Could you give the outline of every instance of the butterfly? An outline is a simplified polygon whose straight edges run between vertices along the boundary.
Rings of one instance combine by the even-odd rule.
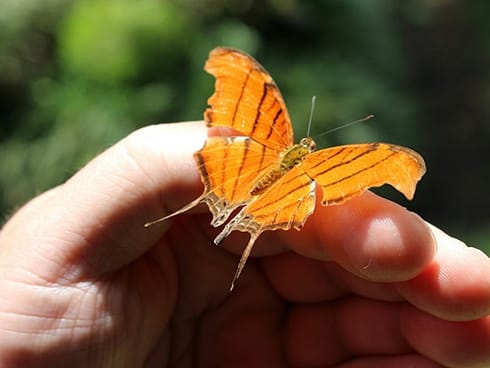
[[[216,227],[226,224],[214,241],[217,246],[234,230],[250,233],[250,239],[242,254],[230,288],[232,290],[244,267],[256,240],[263,231],[300,229],[314,210],[316,201],[316,187],[320,186],[322,193],[322,205],[340,204],[364,192],[369,188],[389,184],[405,195],[406,199],[412,199],[418,182],[426,170],[423,158],[411,149],[393,144],[379,143],[354,144],[333,147],[315,151],[315,142],[311,137],[302,138],[298,144],[294,144],[292,124],[284,101],[278,88],[268,72],[252,57],[244,52],[232,48],[218,47],[211,51],[204,69],[216,78],[215,92],[208,100],[208,107],[204,114],[207,127],[224,127],[233,129],[237,134],[232,136],[213,136],[208,138],[201,149],[194,156],[205,189],[202,195],[176,212],[144,225],[149,226],[182,213],[202,203],[206,203],[213,217],[210,225]],[[234,217],[228,221],[230,215],[235,213]]]

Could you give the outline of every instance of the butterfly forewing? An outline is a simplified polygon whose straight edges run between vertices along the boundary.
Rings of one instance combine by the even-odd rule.
[[[369,188],[389,184],[405,195],[409,200],[413,197],[418,180],[425,174],[425,165],[423,160],[417,153],[410,149],[396,145],[381,143],[369,143],[367,144],[348,145],[329,148],[318,151],[306,156],[302,164],[304,169],[322,188],[323,195],[322,203],[326,205],[341,203],[353,197],[362,193]]]
[[[209,107],[204,114],[208,126],[224,126],[233,128],[256,141],[279,152],[293,144],[293,133],[290,119],[285,104],[278,88],[268,73],[250,56],[237,50],[226,48],[216,48],[211,53],[204,69],[216,78],[215,92],[208,100]]]

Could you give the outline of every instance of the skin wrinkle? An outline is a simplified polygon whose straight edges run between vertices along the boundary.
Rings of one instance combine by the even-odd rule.
[[[19,256],[22,261],[12,265],[7,265],[11,272],[21,278],[28,282],[44,280],[50,283],[57,282],[58,284],[60,275],[68,279],[72,263],[67,257],[67,253],[63,250],[72,243],[79,244],[87,244],[87,241],[83,238],[83,234],[78,233],[68,230],[72,227],[66,225],[68,219],[59,216],[55,213],[51,213],[37,224],[47,226],[51,223],[59,223],[62,225],[57,227],[58,233],[55,235],[49,232],[36,230],[31,228],[26,230],[24,233],[28,240],[30,247],[14,251],[17,252],[24,250],[25,256]],[[53,266],[33,269],[23,265],[25,263],[30,264],[35,256],[42,265],[48,262],[53,264]],[[56,204],[48,203],[56,200],[56,196],[50,196],[35,204],[49,207]],[[60,245],[57,247],[47,247],[49,252],[44,251],[40,252],[45,246],[54,243]],[[30,234],[39,234],[33,241]],[[35,276],[33,279],[29,278],[26,271]],[[41,273],[42,269],[50,271]],[[52,274],[52,270],[59,270]],[[58,186],[57,190],[61,190]]]
[[[0,319],[2,322],[1,331],[10,333],[9,335],[15,334],[16,335],[25,335],[26,338],[30,335],[38,335],[42,338],[46,332],[53,330],[59,331],[59,328],[48,327],[55,321],[56,317],[51,317],[47,315],[39,313],[27,313],[29,312],[22,313],[22,317],[30,321],[34,321],[34,322],[31,328],[24,328],[10,321],[12,317],[16,317],[20,314],[17,312],[10,312],[2,311],[0,314],[1,318]],[[43,325],[43,328],[38,328]],[[56,322],[60,322],[57,319]]]
[[[80,207],[67,216],[60,212],[60,219],[49,219],[45,222],[57,223],[61,226],[55,226],[63,235],[64,239],[62,238],[59,246],[50,249],[59,250],[59,256],[53,254],[51,257],[55,259],[60,259],[63,264],[71,266],[60,268],[58,273],[52,276],[57,279],[61,277],[71,282],[80,281],[85,272],[94,273],[99,265],[92,262],[94,261],[87,253],[67,251],[77,245],[79,249],[89,248],[88,246],[93,243],[92,239],[96,236],[102,239],[109,234],[103,232],[104,227],[100,220],[103,215],[98,218],[89,218],[93,225],[91,227],[78,228],[78,232],[73,232],[69,230],[78,227],[73,223],[77,213],[90,213],[94,210],[90,203],[83,203],[73,198],[73,202],[72,206]],[[66,183],[59,190],[67,190],[73,183]],[[79,267],[80,263],[84,265],[85,271]],[[58,198],[66,198],[61,192]],[[44,224],[49,227],[49,223]],[[56,206],[56,203],[51,205]],[[108,200],[109,198],[101,200]]]
[[[80,313],[77,313],[83,304],[83,298],[84,292],[79,300],[71,301],[64,310],[52,309],[48,313],[40,314],[24,314],[24,317],[35,319],[37,328],[32,328],[24,331],[28,335],[37,334],[41,337],[47,334],[49,339],[56,336],[60,331],[67,331],[72,333],[76,330],[78,333],[85,328],[89,332],[97,323],[97,319],[91,318],[86,318],[87,324],[82,326],[80,323]],[[20,333],[19,326],[17,324],[15,329],[11,329],[10,331],[16,333]],[[8,331],[3,323],[2,328],[3,331]],[[71,318],[67,318],[68,314],[66,314],[70,311]],[[57,318],[58,314],[64,316],[63,318]],[[55,288],[52,292],[56,292]]]

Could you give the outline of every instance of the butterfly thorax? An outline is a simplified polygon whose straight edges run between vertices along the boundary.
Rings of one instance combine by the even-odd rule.
[[[313,139],[309,137],[306,137],[301,139],[300,143],[294,145],[287,149],[279,156],[279,160],[257,180],[255,185],[251,188],[250,195],[257,195],[265,191],[270,186],[294,167],[301,163],[305,156],[314,151],[316,147],[316,145]]]

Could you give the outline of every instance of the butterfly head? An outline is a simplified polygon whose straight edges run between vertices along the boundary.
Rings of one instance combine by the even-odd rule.
[[[310,153],[316,150],[316,144],[312,137],[306,137],[301,139],[299,145],[303,148],[307,150],[306,154],[307,153]]]
[[[292,146],[287,150],[281,154],[280,170],[281,174],[280,176],[284,175],[284,173],[290,170],[294,167],[300,164],[306,156],[315,150],[316,146],[314,141],[311,137],[301,138],[301,142]]]

